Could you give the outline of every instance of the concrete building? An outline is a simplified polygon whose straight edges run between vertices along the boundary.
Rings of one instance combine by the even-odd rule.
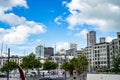
[[[118,50],[120,53],[120,32],[117,32],[117,36],[118,42]]]
[[[76,55],[76,51],[78,51],[74,48],[72,49],[70,49],[66,50],[66,55],[69,56],[75,56]]]
[[[86,56],[89,62],[89,67],[92,71],[93,70],[97,68],[107,68],[105,67],[109,68],[110,67],[109,56],[109,43],[105,42],[106,43],[98,43],[91,47],[87,47],[82,50],[83,52]]]
[[[110,43],[109,47],[110,46],[109,48],[110,52],[110,65],[112,68],[112,64],[113,58],[117,56],[118,52],[118,40],[117,39],[113,39]]]
[[[83,54],[87,57],[89,64],[88,66],[89,70],[93,70],[94,68],[94,61],[95,63],[94,58],[95,57],[93,51],[93,47],[87,47],[81,50]]]
[[[22,57],[16,56],[11,56],[9,60],[10,61],[17,62],[15,63],[21,64],[22,62],[23,57],[21,56]],[[6,57],[2,56],[1,58],[0,56],[0,68],[8,61],[8,57]]]
[[[75,57],[78,57],[84,54],[82,50],[77,50],[75,54]]]
[[[117,38],[112,40],[113,41],[111,41],[109,46],[111,47],[109,47],[110,53],[110,67],[112,67],[112,62],[114,57],[116,57],[119,53],[120,55],[120,32],[117,32]]]
[[[106,42],[105,37],[100,37],[100,43],[105,43]]]
[[[35,54],[37,58],[44,58],[44,46],[42,45],[38,45],[35,49]]]
[[[111,68],[112,66],[113,57],[116,57],[120,52],[120,32],[117,32],[117,38],[112,40],[110,43],[109,43],[105,41],[105,37],[101,37],[100,39],[100,43],[94,44],[93,46],[89,46],[83,49],[82,50],[84,54],[85,54],[88,59],[90,65],[88,66],[91,68],[95,68],[93,69],[98,68],[105,68],[103,67]],[[88,38],[88,35],[87,36]]]
[[[75,43],[70,43],[70,49],[77,49],[77,44]]]
[[[100,43],[96,44],[93,48],[94,58],[94,67],[97,68],[109,68],[110,67],[109,56],[109,43],[105,42],[106,43]]]
[[[94,31],[90,31],[87,35],[87,47],[92,46],[94,46],[96,43],[96,32]]]
[[[44,50],[44,56],[47,57],[53,56],[54,52],[54,48],[50,47],[45,47]]]

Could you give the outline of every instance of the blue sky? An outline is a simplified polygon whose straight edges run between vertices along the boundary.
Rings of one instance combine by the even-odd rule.
[[[57,49],[58,52],[61,48],[69,49],[69,45],[72,41],[78,45],[78,49],[86,47],[87,44],[86,35],[89,31],[93,30],[96,31],[97,35],[97,42],[99,42],[99,37],[106,37],[106,41],[110,41],[115,38],[116,38],[116,32],[120,32],[120,25],[119,27],[120,19],[120,1],[116,0],[112,1],[113,0],[95,0],[97,1],[91,0],[92,1],[84,0],[0,0],[0,42],[2,46],[2,42],[4,43],[3,48],[3,53],[6,52],[6,48],[11,48],[11,54],[21,55],[28,54],[35,51],[35,47],[40,44],[44,44],[47,47],[54,47],[56,43]]]

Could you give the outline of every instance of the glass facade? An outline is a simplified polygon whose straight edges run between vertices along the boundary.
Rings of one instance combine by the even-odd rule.
[[[39,58],[44,58],[44,46],[40,45],[41,46],[37,46],[35,50],[36,54],[36,57]]]

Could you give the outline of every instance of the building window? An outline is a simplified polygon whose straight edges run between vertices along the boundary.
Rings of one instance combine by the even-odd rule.
[[[106,61],[104,61],[104,64],[106,64]]]
[[[118,38],[120,38],[120,35],[118,35]]]
[[[103,64],[103,61],[101,61],[101,64]]]
[[[97,64],[97,62],[94,63]]]

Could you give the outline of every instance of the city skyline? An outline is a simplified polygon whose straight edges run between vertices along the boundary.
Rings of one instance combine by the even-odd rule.
[[[3,53],[6,49],[7,48],[11,48],[11,54],[22,55],[24,55],[24,53],[28,54],[35,51],[35,47],[39,45],[39,44],[43,44],[47,47],[55,47],[56,44],[57,51],[58,50],[62,48],[68,49],[71,42],[75,43],[78,45],[78,49],[83,48],[87,46],[87,33],[90,31],[96,31],[96,37],[97,43],[99,42],[99,38],[102,37],[106,37],[106,41],[108,42],[117,37],[116,32],[120,32],[119,22],[120,24],[120,1],[116,0],[113,1],[109,0],[95,0],[97,1],[91,0],[92,1],[84,0],[56,0],[52,1],[46,0],[42,1],[22,0],[15,1],[17,0],[0,0],[0,46],[0,50],[4,42],[3,49]]]

